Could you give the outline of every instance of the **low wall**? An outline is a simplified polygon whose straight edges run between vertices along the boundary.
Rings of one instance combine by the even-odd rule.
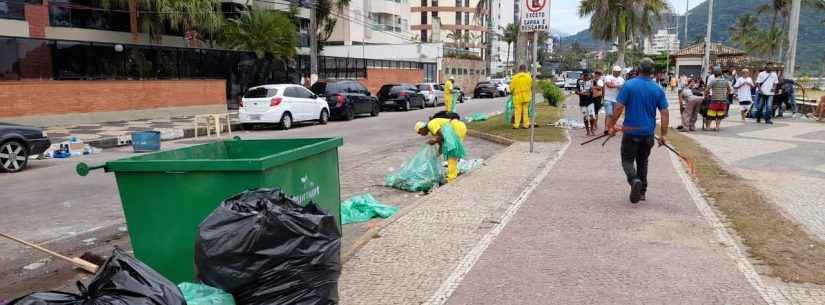
[[[367,87],[370,92],[374,95],[376,95],[380,89],[382,85],[392,83],[407,83],[415,85],[415,84],[423,82],[424,76],[424,71],[420,69],[379,69],[369,68],[367,71],[367,79],[361,80],[362,84]]]
[[[121,120],[162,117],[172,115],[187,115],[206,112],[226,111],[225,80],[163,80],[125,81],[18,81],[0,82],[0,100],[4,104],[0,109],[0,121],[27,123],[43,126],[65,124],[91,123],[112,120]]]

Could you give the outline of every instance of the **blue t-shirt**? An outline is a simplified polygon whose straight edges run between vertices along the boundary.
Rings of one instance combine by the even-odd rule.
[[[658,84],[648,77],[639,76],[625,83],[617,98],[617,102],[625,106],[625,113],[624,126],[632,130],[625,131],[625,134],[634,135],[641,135],[645,136],[654,134],[656,125],[657,109],[668,109],[668,102],[664,92]]]

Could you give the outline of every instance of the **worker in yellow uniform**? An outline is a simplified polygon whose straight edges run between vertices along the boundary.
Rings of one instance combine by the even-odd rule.
[[[454,83],[453,85],[454,80],[451,78],[445,82],[444,89],[444,95],[445,111],[450,112],[455,112],[455,104],[453,100],[453,91]]]
[[[416,132],[423,136],[431,135],[433,136],[428,142],[429,145],[439,145],[439,151],[447,160],[448,165],[447,178],[447,182],[453,182],[457,177],[459,172],[458,167],[459,160],[464,157],[465,153],[463,144],[467,131],[466,125],[460,119],[456,114],[449,112],[443,112],[438,114],[427,123],[421,122],[417,122],[415,126]],[[439,115],[447,113],[443,116]]]
[[[527,129],[530,125],[529,110],[529,106],[532,99],[532,85],[533,81],[531,76],[527,71],[526,65],[520,65],[518,70],[519,72],[512,77],[510,85],[510,91],[512,95],[514,111],[514,122],[513,127],[514,129],[523,128]]]

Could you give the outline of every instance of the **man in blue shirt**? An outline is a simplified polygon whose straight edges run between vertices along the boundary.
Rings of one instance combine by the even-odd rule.
[[[664,92],[651,77],[655,69],[655,64],[651,58],[645,58],[640,61],[639,76],[625,83],[618,96],[613,115],[608,127],[609,135],[617,134],[616,122],[626,109],[623,127],[617,129],[624,131],[621,146],[621,154],[622,166],[627,176],[627,180],[631,187],[630,200],[634,204],[645,199],[647,188],[648,157],[654,144],[657,110],[661,113],[661,123],[659,145],[665,145],[669,121],[668,102]]]

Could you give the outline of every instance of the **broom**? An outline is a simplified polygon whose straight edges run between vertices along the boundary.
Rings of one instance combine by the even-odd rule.
[[[0,236],[48,254],[57,258],[71,263],[75,266],[81,269],[89,272],[95,274],[99,266],[86,260],[93,258],[96,260],[100,260],[97,256],[89,253],[85,253],[82,257],[87,258],[85,259],[76,257],[74,258],[65,256],[34,244],[17,238],[4,233],[0,232]]]

